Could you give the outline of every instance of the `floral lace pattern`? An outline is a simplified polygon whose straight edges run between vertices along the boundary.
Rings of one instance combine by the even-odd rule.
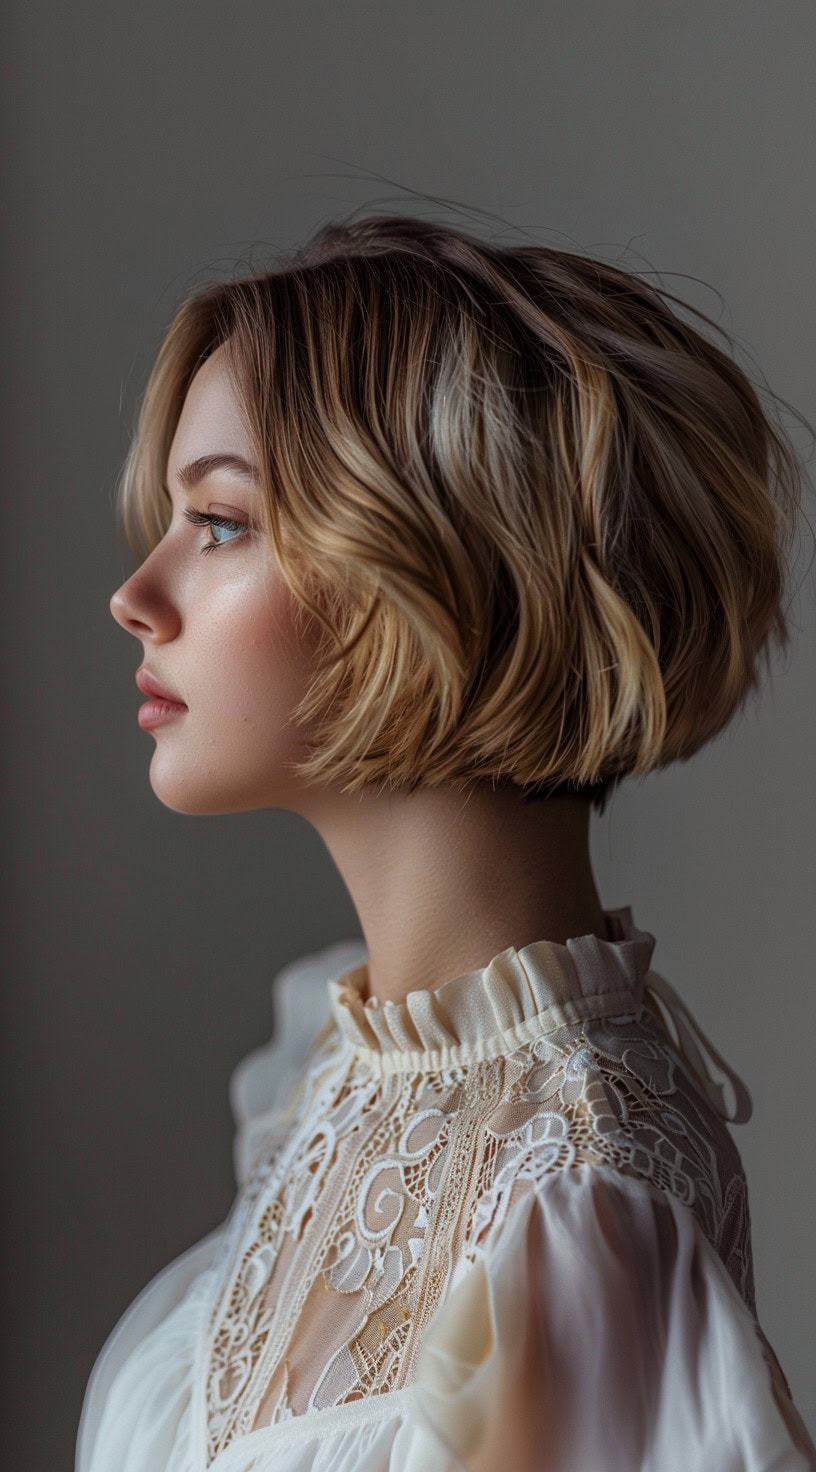
[[[515,1202],[553,1173],[585,1162],[608,1165],[671,1194],[689,1207],[755,1317],[747,1184],[740,1156],[723,1117],[716,1113],[698,1078],[642,995],[638,1005],[614,1015],[586,1015],[550,1026],[516,1047],[473,1062],[379,1074],[331,1021],[319,1034],[282,1118],[270,1122],[270,1133],[236,1202],[208,1327],[206,1387],[209,1462],[234,1439],[257,1427],[409,1385],[425,1327],[455,1283],[491,1245]]]
[[[296,1103],[296,1118],[276,1159],[253,1172],[234,1222],[224,1289],[212,1316],[206,1401],[208,1405],[209,1459],[250,1428],[407,1385],[424,1328],[448,1289],[487,1246],[521,1191],[532,1189],[547,1174],[586,1160],[609,1164],[654,1184],[689,1206],[754,1313],[747,1184],[731,1134],[705,1103],[657,1022],[644,1010],[641,1015],[572,1023],[504,1057],[426,1075],[374,1080],[336,1034],[318,1048]],[[320,1310],[320,1333],[313,1319],[298,1354],[299,1327],[309,1301]],[[332,1297],[340,1312],[326,1313]]]

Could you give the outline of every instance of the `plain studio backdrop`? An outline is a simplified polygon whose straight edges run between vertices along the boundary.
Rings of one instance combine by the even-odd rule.
[[[288,960],[359,932],[350,898],[315,830],[285,810],[195,819],[164,809],[148,785],[154,738],[137,727],[139,645],[112,621],[107,602],[135,563],[115,523],[113,492],[139,397],[163,328],[185,291],[303,241],[321,222],[361,206],[426,214],[511,244],[516,225],[538,242],[650,271],[737,336],[746,369],[814,421],[815,11],[809,0],[686,0],[682,7],[646,0],[497,3],[258,3],[15,4],[5,18],[4,473],[3,477],[5,953],[7,1283],[4,1448],[11,1466],[67,1468],[91,1363],[117,1318],[158,1269],[224,1219],[235,1191],[227,1082],[234,1065],[271,1033],[270,980]],[[791,610],[795,645],[736,724],[690,762],[625,785],[590,830],[595,873],[604,906],[632,905],[636,923],[657,935],[654,966],[672,981],[754,1096],[751,1122],[733,1127],[750,1182],[758,1310],[810,1429],[816,1426],[813,1124],[816,656],[812,533],[803,521]],[[802,458],[813,454],[807,432],[787,421]]]

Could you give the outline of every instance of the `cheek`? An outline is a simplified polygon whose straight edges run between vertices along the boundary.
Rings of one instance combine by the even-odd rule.
[[[239,586],[215,588],[185,607],[186,643],[183,663],[188,713],[182,720],[159,729],[150,777],[155,793],[166,805],[180,812],[222,813],[290,803],[297,784],[291,776],[291,764],[304,759],[313,733],[292,722],[292,714],[309,687],[321,625],[312,619],[297,619],[290,593],[279,582],[270,587],[244,582]]]
[[[269,589],[236,599],[232,605],[220,609],[210,628],[207,686],[210,715],[218,717],[219,724],[235,731],[236,724],[246,734],[259,727],[269,734],[271,725],[285,721],[306,690],[315,642],[298,627],[291,596],[285,586],[277,584]]]

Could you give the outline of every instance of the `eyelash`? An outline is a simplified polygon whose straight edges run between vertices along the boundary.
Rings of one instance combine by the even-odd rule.
[[[195,525],[217,526],[229,530],[244,533],[248,530],[248,523],[240,522],[212,513],[203,513],[191,508],[186,508],[184,513],[187,519]],[[203,553],[209,553],[229,543],[207,542],[199,549]],[[238,541],[243,539],[239,536],[229,540]]]

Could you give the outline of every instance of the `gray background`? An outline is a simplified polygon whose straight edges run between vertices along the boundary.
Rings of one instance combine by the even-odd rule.
[[[498,213],[544,242],[661,272],[665,286],[722,320],[781,396],[814,419],[814,7],[809,3],[585,3],[239,4],[18,4],[5,24],[5,166],[3,584],[6,601],[5,748],[6,1113],[11,1202],[4,1442],[10,1465],[53,1469],[70,1465],[84,1382],[117,1317],[154,1272],[224,1218],[234,1195],[227,1079],[238,1060],[271,1032],[270,980],[287,960],[359,931],[350,898],[315,830],[282,810],[196,820],[164,810],[147,783],[153,738],[136,727],[138,643],[112,622],[107,600],[134,563],[115,525],[112,492],[146,374],[170,311],[188,288],[302,240],[325,219],[364,204],[437,214],[412,189]],[[809,1427],[816,1426],[812,1357],[816,1311],[812,1108],[814,1024],[814,582],[807,526],[794,583],[795,648],[739,722],[689,764],[626,785],[591,831],[596,876],[604,905],[632,904],[636,923],[657,935],[654,965],[672,980],[754,1096],[753,1120],[734,1129],[750,1181],[758,1308]],[[791,426],[804,458],[812,446]],[[501,228],[469,217],[476,232]]]

